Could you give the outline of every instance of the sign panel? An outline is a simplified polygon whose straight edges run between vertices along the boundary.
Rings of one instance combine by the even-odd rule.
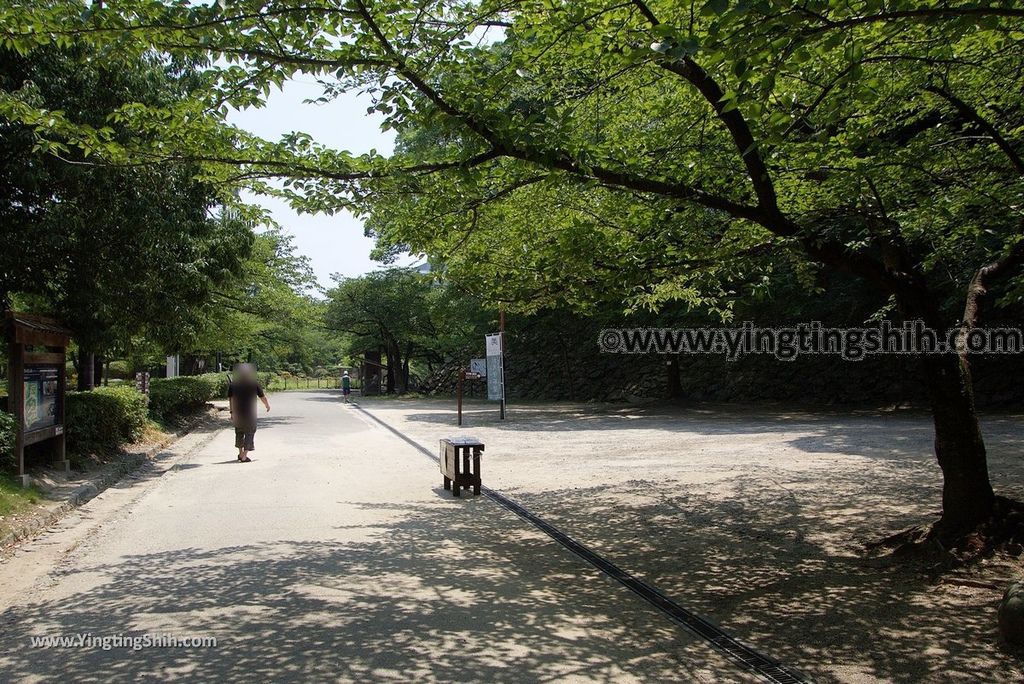
[[[25,367],[23,381],[23,426],[26,433],[55,425],[56,421],[60,369],[53,367]]]
[[[478,375],[481,377],[486,377],[487,373],[487,362],[486,358],[479,358],[470,360],[470,373]]]
[[[503,370],[502,347],[501,333],[486,335],[486,371],[488,400],[500,401],[504,399]]]
[[[486,351],[486,357],[499,356],[502,354],[501,333],[496,333],[492,334],[485,335]]]

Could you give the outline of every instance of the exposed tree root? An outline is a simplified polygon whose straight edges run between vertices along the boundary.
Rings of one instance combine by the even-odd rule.
[[[865,545],[870,557],[894,564],[917,566],[924,570],[937,574],[966,566],[980,559],[1003,553],[1016,557],[1024,556],[1024,503],[997,496],[991,516],[976,526],[966,530],[949,530],[937,522],[929,526],[916,526]]]

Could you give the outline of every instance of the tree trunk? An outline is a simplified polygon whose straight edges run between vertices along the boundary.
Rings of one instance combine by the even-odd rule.
[[[919,354],[925,387],[931,408],[935,433],[934,451],[943,476],[942,514],[937,531],[944,536],[954,536],[972,528],[992,514],[995,498],[988,472],[986,450],[974,402],[973,385],[967,352],[961,347],[957,352]],[[897,299],[907,320],[918,320],[941,336],[950,322],[935,305],[936,299],[922,283],[905,291]],[[977,294],[968,293],[968,310],[962,323],[969,327],[977,323],[977,310],[970,311],[977,302]]]
[[[93,359],[94,368],[93,373],[93,380],[94,386],[100,386],[104,384],[104,359],[102,355],[94,354]]]
[[[409,378],[410,374],[409,370],[411,357],[413,352],[413,346],[410,342],[406,347],[404,355],[402,368],[401,389],[402,392],[408,392],[410,389],[410,385]]]
[[[923,357],[926,386],[931,406],[935,430],[935,453],[943,474],[942,513],[940,527],[943,532],[954,533],[970,529],[991,514],[995,498],[989,477],[985,447],[974,403],[970,368],[966,359],[954,354],[933,355]]]
[[[666,363],[667,385],[667,394],[669,399],[679,399],[683,397],[683,392],[680,378],[679,357],[671,357]]]
[[[925,381],[932,407],[932,416],[935,423],[935,455],[942,470],[942,518],[939,525],[946,531],[955,531],[969,529],[990,515],[995,499],[988,476],[988,461],[975,407],[970,368],[966,359],[953,354],[931,354],[924,358]]]
[[[386,391],[387,394],[394,394],[396,390],[396,379],[398,363],[394,350],[390,344],[385,349],[385,353],[387,358]]]
[[[78,380],[77,387],[78,391],[90,391],[94,389],[94,373],[95,367],[93,354],[80,349],[79,351],[78,376]]]

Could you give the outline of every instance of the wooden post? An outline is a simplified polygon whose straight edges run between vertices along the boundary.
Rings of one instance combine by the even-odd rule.
[[[17,470],[16,475],[21,481],[22,486],[28,486],[29,482],[25,471],[24,448],[24,376],[23,345],[13,342],[9,346],[8,401],[10,410],[16,421],[15,456]]]

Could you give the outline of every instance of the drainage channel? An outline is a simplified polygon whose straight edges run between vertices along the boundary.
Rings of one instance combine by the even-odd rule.
[[[486,486],[481,490],[484,495],[537,528],[577,556],[632,591],[684,629],[700,637],[743,669],[769,682],[780,684],[803,684],[810,681],[797,671],[737,640],[711,621],[688,610],[653,586],[620,568],[612,562],[513,500]],[[428,449],[357,404],[353,404],[359,411],[436,463],[439,458]]]

